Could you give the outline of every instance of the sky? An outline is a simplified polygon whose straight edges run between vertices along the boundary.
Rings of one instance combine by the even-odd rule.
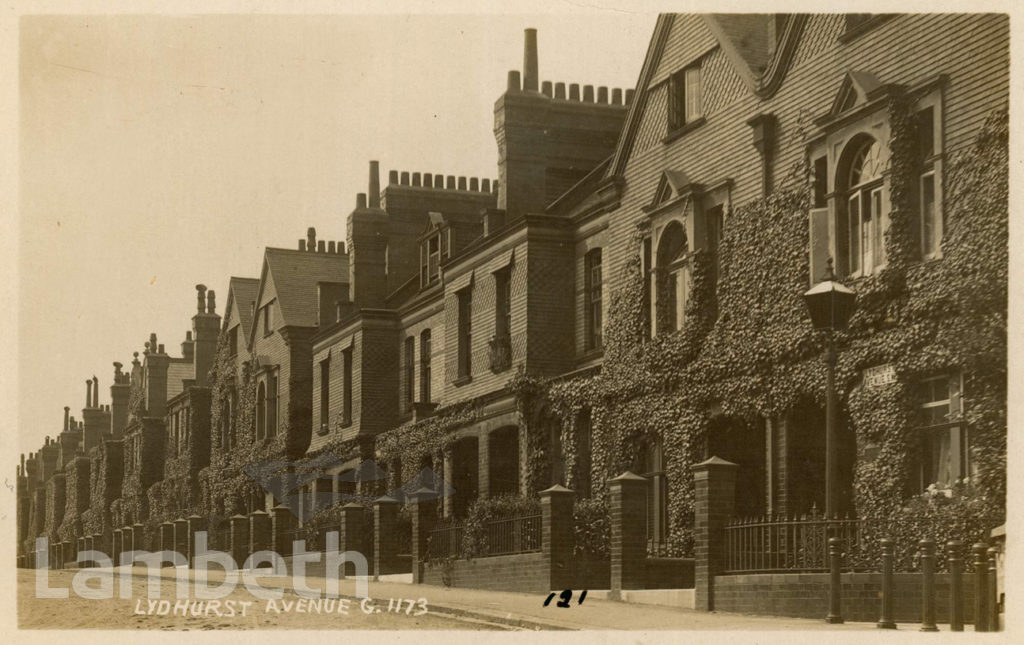
[[[522,68],[524,28],[538,29],[540,79],[632,89],[636,83],[657,15],[647,12],[595,11],[536,15],[23,15],[19,24],[17,286],[19,448],[26,453],[60,432],[65,404],[80,419],[87,377],[99,376],[101,403],[108,403],[114,360],[127,365],[153,331],[175,356],[195,311],[195,285],[201,282],[218,293],[218,313],[223,313],[229,276],[258,277],[265,246],[293,248],[309,226],[316,226],[319,239],[345,240],[345,219],[366,187],[368,160],[380,160],[383,182],[391,169],[496,178],[497,151],[493,133],[493,103],[504,90],[508,70]]]

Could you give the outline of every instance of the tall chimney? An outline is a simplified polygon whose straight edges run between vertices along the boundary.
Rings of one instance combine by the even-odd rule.
[[[69,423],[69,413],[70,407],[65,405],[64,410],[64,419],[63,430],[67,432],[70,428]]]
[[[379,166],[379,162],[375,160],[369,162],[369,176],[368,195],[370,208],[380,208],[380,189]]]
[[[90,379],[85,380],[87,388],[86,391],[86,395],[85,408],[91,407],[92,401],[92,380]]]
[[[314,227],[309,227],[307,230],[307,251],[312,252],[316,252],[316,231]]]
[[[523,80],[523,91],[538,91],[538,79],[539,75],[538,70],[537,29],[529,28],[525,30],[524,49]]]
[[[205,313],[205,293],[207,289],[206,285],[201,284],[197,284],[195,287],[197,292],[197,313],[201,314]]]
[[[215,298],[215,291],[210,289],[207,293],[207,314],[214,314],[216,309]]]
[[[99,408],[98,385],[98,379],[95,374],[92,379],[93,385],[93,403],[92,407]]]

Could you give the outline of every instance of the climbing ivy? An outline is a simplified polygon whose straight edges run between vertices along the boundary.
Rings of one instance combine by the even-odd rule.
[[[823,339],[812,330],[801,297],[809,282],[807,160],[796,166],[779,190],[727,213],[714,284],[714,257],[705,251],[692,254],[693,286],[681,331],[647,339],[639,243],[625,262],[611,298],[603,372],[595,376],[549,381],[518,374],[513,388],[524,402],[545,407],[560,419],[570,489],[580,482],[577,423],[581,410],[592,410],[591,477],[597,499],[606,498],[606,479],[639,466],[644,448],[651,440],[660,440],[668,466],[670,555],[691,553],[693,496],[691,465],[703,458],[709,419],[718,413],[748,419],[780,417],[804,400],[824,405]],[[947,535],[941,513],[926,513],[906,499],[921,444],[913,385],[924,376],[961,371],[965,381],[964,417],[971,431],[971,456],[979,474],[963,495],[976,497],[958,505],[995,522],[1004,515],[1006,422],[1007,120],[1005,112],[994,114],[987,121],[974,146],[948,160],[944,204],[947,215],[942,261],[920,263],[917,257],[915,136],[909,102],[890,101],[892,225],[886,236],[887,268],[852,285],[858,293],[858,307],[847,332],[838,334],[837,390],[856,439],[858,454],[853,493],[856,512],[868,519],[884,519],[888,526],[912,526],[920,534]],[[897,382],[888,388],[864,388],[859,377],[864,367],[893,364]],[[637,230],[638,241],[646,232],[642,224]]]

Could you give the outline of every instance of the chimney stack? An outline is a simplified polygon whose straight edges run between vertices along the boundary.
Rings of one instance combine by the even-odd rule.
[[[93,385],[93,403],[92,407],[99,408],[98,385],[98,379],[95,374],[92,379]]]
[[[327,246],[327,250],[328,254],[335,254],[336,252],[336,245],[335,241],[332,240],[328,242]]]
[[[316,232],[315,227],[309,227],[307,230],[307,251],[311,252],[315,252],[316,248]]]
[[[298,242],[298,250],[301,251],[305,251],[306,249],[306,240],[304,239],[299,239]]]
[[[86,395],[85,408],[91,407],[92,401],[92,380],[87,378],[86,383],[87,388],[86,391]]]
[[[317,243],[317,247],[316,251],[319,253],[325,253],[326,249],[326,245],[325,240],[320,239]]]
[[[207,314],[214,314],[216,309],[215,298],[215,291],[210,289],[207,293]]]
[[[70,427],[69,422],[69,413],[70,407],[65,405],[64,410],[64,421],[63,428],[64,432],[69,431]]]
[[[379,161],[370,161],[368,195],[370,208],[380,208],[380,189],[379,166]]]
[[[529,28],[525,30],[524,49],[523,80],[523,91],[538,91],[538,62],[537,39],[537,29]]]
[[[357,193],[357,200],[356,209],[363,209],[367,208],[367,195],[363,193]]]
[[[122,372],[123,365],[119,362],[114,362],[114,383],[110,386],[111,400],[111,407],[110,432],[115,437],[120,437],[127,422],[128,414],[129,381],[128,375]]]

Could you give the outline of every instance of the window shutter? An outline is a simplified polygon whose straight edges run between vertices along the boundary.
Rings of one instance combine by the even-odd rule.
[[[825,274],[831,246],[829,220],[829,212],[827,208],[811,209],[810,216],[810,282],[811,286],[820,282]]]

